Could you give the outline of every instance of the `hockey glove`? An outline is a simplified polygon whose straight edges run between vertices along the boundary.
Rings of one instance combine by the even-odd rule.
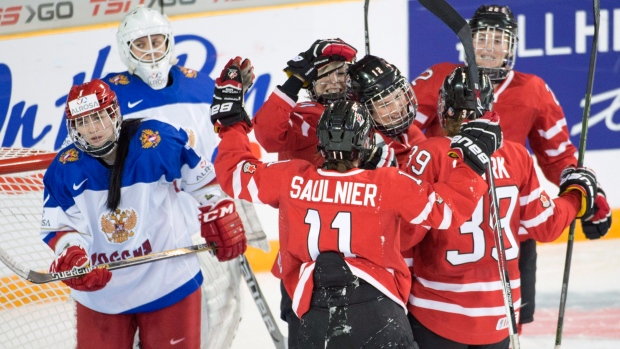
[[[212,205],[200,207],[201,213],[199,217],[201,224],[201,236],[209,243],[214,243],[217,247],[216,256],[219,261],[227,261],[237,257],[245,252],[247,240],[245,235],[245,231],[240,217],[236,211],[234,200],[228,197],[220,200]]]
[[[74,245],[67,248],[56,258],[50,267],[50,272],[58,272],[69,271],[75,268],[85,268],[89,266],[90,262],[86,252],[81,246],[76,246]],[[71,288],[80,291],[90,292],[100,290],[110,281],[112,274],[108,269],[94,269],[83,276],[61,281]]]
[[[611,210],[606,198],[605,192],[598,185],[597,194],[594,203],[594,207],[592,215],[591,215],[586,218],[582,218],[581,225],[587,239],[597,239],[606,235],[611,226],[612,222]]]
[[[242,61],[242,57],[236,57],[233,61],[237,63],[235,64],[240,67],[242,79],[243,87],[243,94],[247,93],[248,89],[252,86],[255,79],[254,71],[254,67],[252,65],[251,61],[247,58]]]
[[[589,217],[594,214],[594,203],[597,191],[597,182],[595,173],[588,168],[571,166],[564,169],[561,174],[559,187],[560,191],[559,196],[571,190],[578,190],[581,194],[581,207],[576,216],[576,218]]]
[[[217,133],[220,126],[229,126],[244,121],[251,127],[251,121],[247,113],[244,108],[244,105],[243,92],[244,94],[242,72],[237,63],[242,59],[238,57],[229,61],[222,71],[220,76],[216,80],[212,106],[211,109],[211,120]]]
[[[301,53],[297,56],[287,62],[287,66],[284,69],[288,76],[296,75],[303,79],[306,88],[317,78],[317,69],[333,61],[352,61],[358,51],[353,47],[340,39],[328,39],[326,40],[316,40],[307,51]]]
[[[374,133],[375,144],[371,153],[369,157],[363,164],[361,168],[370,170],[382,167],[397,167],[397,163],[394,151],[387,145],[381,135]]]
[[[451,145],[451,151],[447,154],[454,158],[462,158],[467,165],[480,175],[484,174],[486,167],[490,160],[490,156],[502,146],[503,137],[501,129],[499,125],[499,117],[497,113],[493,112],[487,112],[484,116],[478,119],[463,123],[459,133],[452,138]]]

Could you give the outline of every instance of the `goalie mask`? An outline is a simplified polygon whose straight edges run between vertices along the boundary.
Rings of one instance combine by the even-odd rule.
[[[478,75],[480,83],[480,97],[476,98],[475,92],[468,88],[468,82],[467,67],[457,67],[451,74],[446,77],[439,92],[438,103],[438,115],[442,128],[446,128],[448,119],[459,121],[465,119],[475,119],[488,111],[492,110],[494,96],[494,92],[492,84],[488,76],[480,69],[478,69]]]
[[[370,120],[370,115],[366,107],[360,103],[348,100],[337,101],[327,106],[322,114],[317,127],[317,136],[319,143],[318,148],[323,156],[327,161],[332,160],[348,160],[352,161],[360,159],[360,164],[364,162],[368,157],[373,147],[374,135]]]
[[[405,133],[413,122],[417,111],[417,100],[410,84],[397,68],[378,57],[368,55],[350,67],[349,72],[354,98],[365,104],[370,111],[375,128],[385,135],[391,137],[395,137]]]
[[[65,110],[67,127],[69,136],[77,148],[95,157],[102,157],[111,153],[114,148],[119,136],[122,120],[116,95],[107,84],[97,78],[90,82],[73,86],[69,93]]]
[[[498,83],[505,79],[507,75],[514,67],[516,56],[516,48],[518,39],[517,34],[517,29],[518,25],[512,12],[507,6],[489,5],[483,5],[477,9],[473,17],[469,22],[472,32],[477,65],[482,68],[492,81]]]
[[[120,57],[123,64],[127,67],[130,74],[135,74],[154,89],[158,90],[167,86],[169,73],[172,65],[176,64],[177,60],[174,56],[174,39],[168,18],[157,11],[140,5],[136,9],[125,16],[119,26],[117,34],[117,39]]]

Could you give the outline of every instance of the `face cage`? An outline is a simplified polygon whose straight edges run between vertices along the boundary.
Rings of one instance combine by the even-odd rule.
[[[171,45],[169,45],[169,34],[151,34],[144,36],[148,38],[148,43],[149,49],[145,50],[133,46],[135,39],[128,43],[129,47],[129,51],[131,58],[141,65],[153,65],[165,59],[169,56],[170,52]],[[162,45],[165,45],[165,49],[163,52],[159,50],[160,46],[156,47],[152,47],[151,42],[151,35],[163,35],[164,39]],[[142,54],[140,57],[137,57],[132,49],[132,48],[138,51]],[[155,58],[156,53],[163,55],[159,58]]]
[[[484,29],[476,30],[473,34],[473,41],[477,64],[489,77],[492,82],[499,82],[504,80],[509,72],[514,68],[516,57],[516,37],[511,31],[493,27],[488,27]],[[503,58],[494,58],[494,52],[502,51]],[[496,43],[495,38],[500,38]],[[501,63],[497,61],[501,59]]]
[[[67,119],[67,126],[70,137],[76,147],[94,157],[102,157],[111,153],[119,137],[121,124],[122,121],[120,116],[118,103],[114,101],[111,105],[103,109],[75,119]],[[82,135],[78,132],[76,124],[78,120],[88,119],[87,124],[92,125],[98,122],[103,123],[104,118],[109,118],[110,122],[110,127],[114,128],[112,139],[107,141],[102,145],[97,147],[90,145]],[[97,132],[103,132],[108,129],[105,126]],[[93,117],[98,117],[97,121],[93,121]]]
[[[367,108],[371,111],[372,121],[376,129],[385,135],[391,137],[397,136],[405,132],[413,122],[417,111],[417,99],[409,83],[403,76],[400,79],[380,93],[374,96],[366,102]]]
[[[346,71],[348,71],[348,67],[351,64],[347,62],[343,62],[343,64],[318,76],[312,83],[312,87],[308,90],[310,99],[314,100],[324,105],[340,100],[345,100],[351,93],[351,81],[347,72],[345,72],[344,81],[340,82],[338,80],[338,70],[341,68],[346,66]],[[317,93],[316,86],[319,84],[328,84],[331,83],[337,83],[342,85],[342,92],[338,93],[324,93],[320,95]]]

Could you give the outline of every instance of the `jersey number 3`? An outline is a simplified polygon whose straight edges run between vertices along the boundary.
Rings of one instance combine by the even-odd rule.
[[[346,257],[352,257],[356,256],[351,252],[351,238],[352,234],[351,229],[351,212],[338,212],[331,223],[330,228],[337,230],[338,240],[338,250]],[[309,209],[305,217],[304,222],[310,226],[307,240],[308,252],[313,261],[315,260],[321,252],[319,248],[319,243],[321,228],[321,219],[318,211],[313,209]]]

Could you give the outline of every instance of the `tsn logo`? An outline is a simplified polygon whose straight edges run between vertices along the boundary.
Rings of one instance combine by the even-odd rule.
[[[145,7],[151,8],[157,4],[163,7],[171,7],[177,5],[184,5],[195,4],[197,0],[90,0],[90,3],[95,5],[92,16],[99,16],[101,8],[103,15],[112,15],[122,13],[126,13],[140,5],[145,5]]]

